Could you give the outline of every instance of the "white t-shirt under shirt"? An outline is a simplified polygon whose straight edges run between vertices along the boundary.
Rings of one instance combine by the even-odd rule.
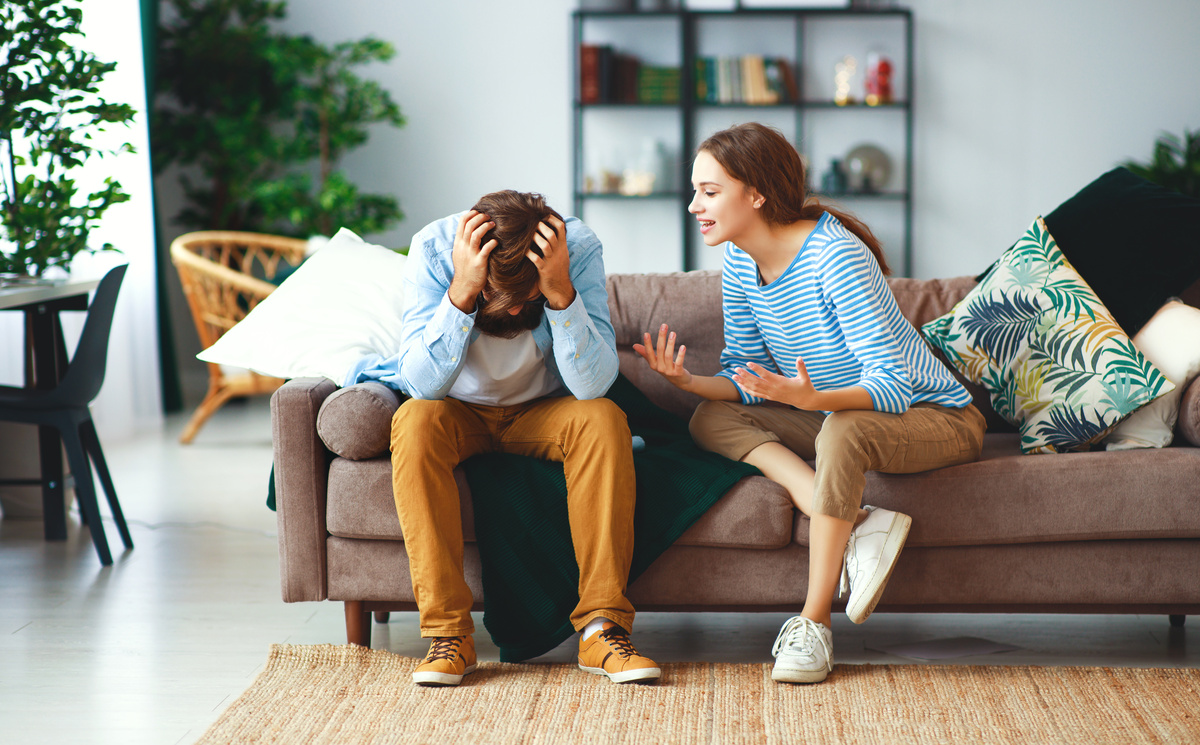
[[[482,334],[469,343],[464,364],[447,395],[458,400],[488,406],[511,406],[563,391],[556,377],[550,373],[530,331],[526,331],[511,340]]]

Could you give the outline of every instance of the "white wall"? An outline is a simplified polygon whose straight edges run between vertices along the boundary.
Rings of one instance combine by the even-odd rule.
[[[914,276],[929,277],[975,273],[988,265],[1038,214],[1047,212],[1093,178],[1126,158],[1146,159],[1158,132],[1200,128],[1200,48],[1200,2],[1189,0],[1009,0],[1000,4],[963,0],[911,0],[916,24]],[[347,156],[344,168],[366,190],[396,194],[407,217],[398,227],[374,239],[389,245],[403,245],[427,222],[470,205],[479,195],[501,187],[543,192],[562,211],[571,210],[571,22],[572,0],[526,0],[520,3],[347,0],[290,0],[286,28],[331,42],[374,34],[394,42],[399,55],[390,63],[366,71],[390,89],[410,122],[402,130],[380,129],[365,147]],[[620,212],[628,221],[594,212],[594,223],[608,250],[610,270],[659,269],[659,256],[678,254],[679,219],[647,206]],[[184,315],[176,321],[183,348],[189,343],[191,321]]]
[[[1098,175],[1126,159],[1148,160],[1154,140],[1162,130],[1200,129],[1200,3],[1190,0],[1150,0],[1134,3],[1117,0],[1009,0],[1003,3],[978,3],[967,0],[916,0],[912,4],[916,21],[915,261],[914,274],[920,277],[947,276],[978,272],[1016,239],[1036,215],[1046,213]]]

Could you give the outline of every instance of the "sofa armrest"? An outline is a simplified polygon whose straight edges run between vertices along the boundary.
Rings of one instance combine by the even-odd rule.
[[[338,387],[324,378],[300,378],[291,380],[276,390],[271,400],[275,484],[282,598],[286,602],[325,600],[327,596],[326,509],[330,454],[317,434],[316,421],[321,405]]]
[[[1186,389],[1180,399],[1177,430],[1191,445],[1200,447],[1200,377],[1196,377]]]

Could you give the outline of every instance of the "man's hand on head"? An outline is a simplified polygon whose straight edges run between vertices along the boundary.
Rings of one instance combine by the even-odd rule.
[[[537,267],[539,274],[539,288],[549,307],[555,310],[564,310],[574,301],[576,293],[570,278],[569,269],[569,253],[565,233],[565,223],[553,215],[538,224],[538,231],[534,236],[534,241],[541,250],[543,255],[539,256],[532,250],[527,251],[527,258]]]
[[[487,283],[488,255],[498,244],[494,238],[481,247],[481,243],[486,233],[494,227],[488,216],[475,210],[470,210],[459,220],[452,251],[454,273],[448,293],[451,302],[462,312],[468,314],[474,312],[478,295]]]

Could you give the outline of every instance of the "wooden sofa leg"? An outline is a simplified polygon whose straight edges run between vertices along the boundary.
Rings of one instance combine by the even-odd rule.
[[[371,643],[371,632],[370,613],[364,609],[364,603],[360,601],[345,601],[345,612],[347,636],[347,643],[360,645],[369,648]]]
[[[375,611],[374,614],[374,619],[376,623],[385,624],[389,623],[390,613],[386,611]]]
[[[1186,615],[1181,614],[1177,615],[1173,614],[1169,616],[1170,626],[1178,628],[1183,627],[1185,623]]]

